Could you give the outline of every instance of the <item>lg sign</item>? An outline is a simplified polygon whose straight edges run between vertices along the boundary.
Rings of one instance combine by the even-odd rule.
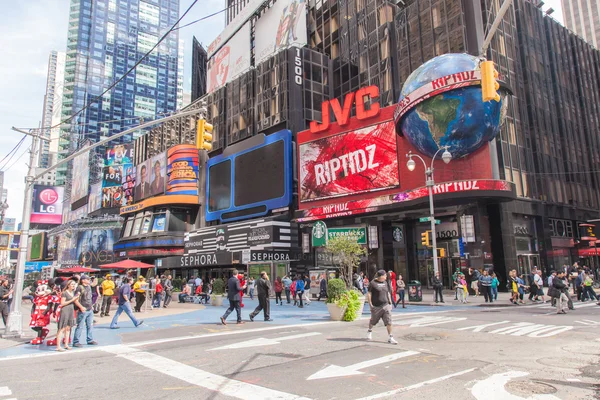
[[[39,211],[42,213],[55,213],[57,208],[53,205],[60,199],[58,193],[54,189],[50,188],[49,189],[45,189],[40,192],[39,198],[41,203]]]
[[[61,187],[34,185],[33,211],[30,220],[31,223],[50,224],[60,225],[62,221],[63,193],[63,188]]]

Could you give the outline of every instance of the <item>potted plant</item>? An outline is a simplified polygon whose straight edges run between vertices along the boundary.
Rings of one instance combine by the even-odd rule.
[[[330,314],[331,319],[335,321],[341,321],[345,314],[347,307],[347,299],[343,297],[347,291],[346,285],[342,279],[335,278],[329,280],[327,284],[327,307]]]
[[[215,280],[212,286],[211,303],[214,306],[222,306],[225,290],[225,284],[223,280],[221,279],[215,279]]]

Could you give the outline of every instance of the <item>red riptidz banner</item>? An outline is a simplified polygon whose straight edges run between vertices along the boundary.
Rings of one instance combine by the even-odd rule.
[[[383,190],[399,186],[399,179],[396,136],[393,120],[382,123],[300,144],[299,149],[299,181],[300,202],[306,202],[354,194]]]

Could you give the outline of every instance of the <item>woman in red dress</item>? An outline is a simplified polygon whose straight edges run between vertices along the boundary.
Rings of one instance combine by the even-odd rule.
[[[392,290],[392,298],[394,305],[395,308],[396,306],[396,290],[397,286],[396,281],[396,275],[394,271],[392,270],[390,270],[388,274],[389,276],[390,281]]]

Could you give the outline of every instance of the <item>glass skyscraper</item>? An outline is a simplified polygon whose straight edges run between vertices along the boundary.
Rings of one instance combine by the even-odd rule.
[[[67,47],[62,118],[66,118],[81,109],[118,79],[155,45],[158,41],[176,22],[179,16],[179,0],[71,0]],[[110,91],[71,121],[70,125],[62,126],[59,144],[59,159],[63,158],[76,149],[86,140],[98,141],[138,124],[139,118],[152,119],[158,114],[173,112],[178,108],[178,88],[183,84],[180,54],[179,34],[176,29],[131,73]],[[63,166],[57,173],[57,184],[68,183],[67,167]],[[119,140],[125,142],[132,141],[131,137],[125,137]]]

